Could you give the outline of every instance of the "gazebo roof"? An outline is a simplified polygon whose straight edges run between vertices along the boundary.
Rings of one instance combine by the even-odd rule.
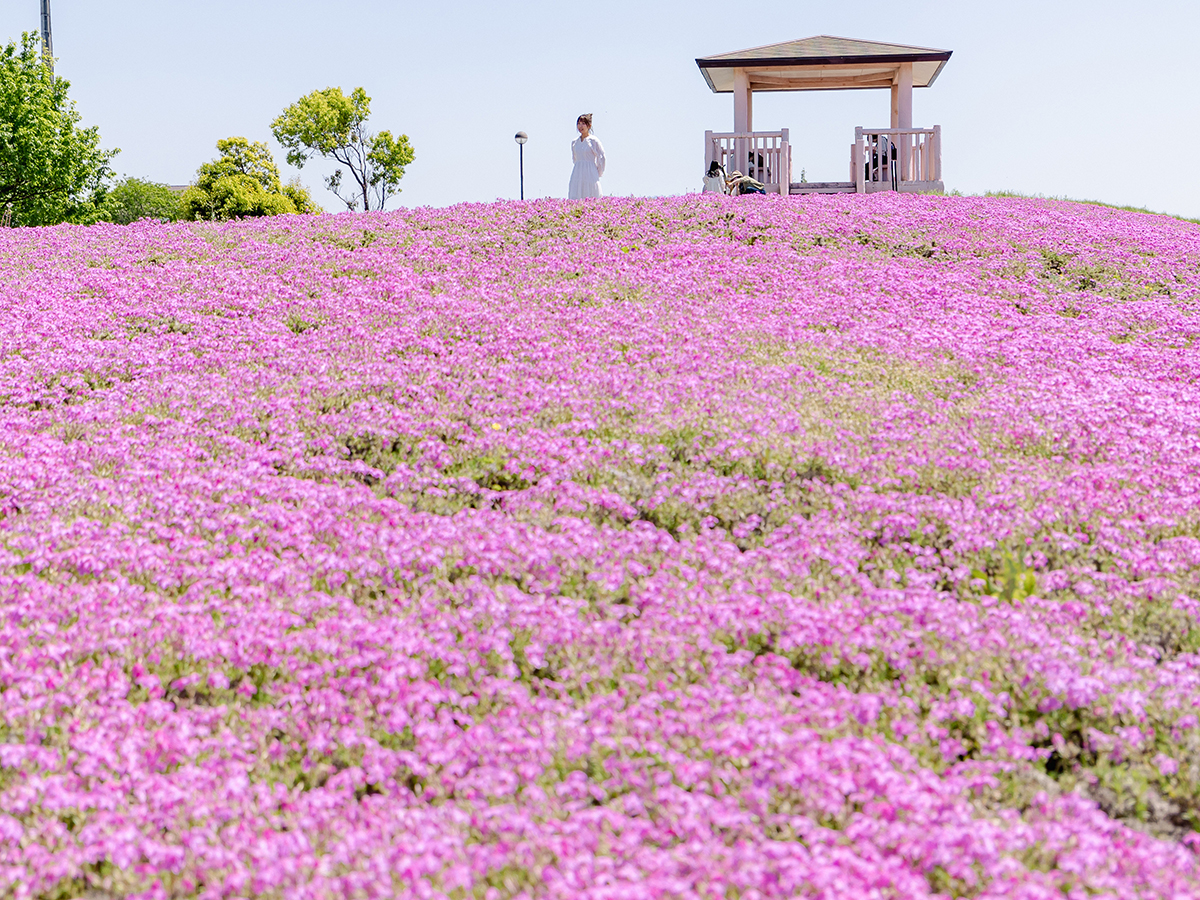
[[[726,93],[734,90],[734,68],[746,68],[753,91],[795,91],[887,88],[891,86],[901,63],[913,63],[913,87],[928,87],[933,83],[951,55],[952,51],[851,39],[823,35],[700,58],[696,62],[713,92]]]

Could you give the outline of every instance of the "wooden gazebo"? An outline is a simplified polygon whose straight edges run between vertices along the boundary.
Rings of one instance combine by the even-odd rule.
[[[912,89],[932,86],[953,51],[823,36],[809,38],[696,59],[697,64],[713,92],[734,94],[733,132],[705,132],[706,167],[716,159],[728,171],[739,170],[765,183],[771,191],[782,193],[905,191],[942,191],[940,126],[913,128]],[[856,128],[850,163],[849,182],[792,182],[789,131],[753,131],[753,93],[763,91],[888,89],[891,93],[891,120],[889,128]]]

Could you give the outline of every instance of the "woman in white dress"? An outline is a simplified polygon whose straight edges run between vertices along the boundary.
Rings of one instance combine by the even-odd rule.
[[[577,122],[580,138],[572,143],[572,152],[574,165],[569,186],[568,199],[594,198],[603,196],[600,180],[605,170],[605,157],[603,148],[599,140],[591,134],[592,114],[579,115]]]

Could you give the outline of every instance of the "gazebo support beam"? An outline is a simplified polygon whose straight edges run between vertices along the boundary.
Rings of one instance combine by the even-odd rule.
[[[745,68],[735,68],[733,73],[734,79],[734,132],[745,133],[752,131],[752,89],[750,83],[749,74]]]
[[[912,116],[913,68],[912,63],[904,63],[899,66],[892,83],[891,92],[892,107],[891,112],[891,128],[912,128]]]
[[[805,82],[769,75],[763,75],[752,70],[749,75],[752,90],[837,90],[859,88],[885,88],[893,85],[895,80],[892,73],[881,73],[814,79]]]
[[[892,102],[891,121],[893,129],[911,129],[913,118],[912,112],[913,72],[913,63],[902,63],[898,68],[891,90]],[[910,162],[912,138],[909,136],[899,142],[899,157],[898,162],[901,173],[908,173],[910,169]],[[901,178],[908,178],[908,174],[902,174]]]

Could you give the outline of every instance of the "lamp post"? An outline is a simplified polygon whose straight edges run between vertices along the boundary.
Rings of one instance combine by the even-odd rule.
[[[41,0],[40,6],[41,10],[41,21],[42,55],[43,61],[53,76],[53,53],[51,23],[50,0]]]
[[[520,199],[524,200],[523,156],[523,145],[527,142],[528,138],[527,134],[523,131],[518,131],[515,136],[515,140],[519,146],[520,160]]]

